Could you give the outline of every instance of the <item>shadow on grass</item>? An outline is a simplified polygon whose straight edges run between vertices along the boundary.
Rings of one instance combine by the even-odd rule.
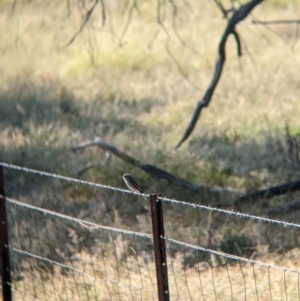
[[[116,144],[118,148],[122,149],[146,163],[154,164],[190,181],[212,185],[231,186],[250,191],[275,183],[291,180],[295,174],[286,164],[286,136],[267,133],[258,139],[223,133],[208,131],[192,141],[187,151],[179,155],[170,148],[166,148],[163,142],[156,144],[151,141],[160,141],[163,136],[163,129],[147,125],[140,117],[151,113],[152,108],[164,106],[160,101],[151,99],[139,100],[124,100],[114,95],[107,97],[98,96],[93,99],[78,99],[69,91],[59,83],[52,83],[40,87],[31,83],[17,82],[5,91],[1,91],[0,114],[1,129],[0,158],[5,162],[54,173],[74,177],[80,168],[90,161],[96,163],[96,167],[84,174],[83,179],[118,187],[124,187],[121,178],[123,173],[132,171],[130,166],[96,148],[75,155],[68,150],[71,146],[97,135]],[[113,191],[97,189],[81,185],[72,184],[27,173],[5,170],[7,196],[36,205],[73,216],[103,224],[135,229],[137,231],[150,232],[149,217],[141,215],[141,203],[136,197],[119,195]],[[249,237],[258,244],[268,244],[273,250],[275,245],[287,248],[298,246],[299,242],[294,239],[295,234],[288,235],[283,231],[270,230],[266,225],[258,230],[257,224],[246,221],[238,221],[233,217],[210,214],[179,206],[166,205],[166,228],[170,237],[205,246],[218,248],[225,237],[243,237],[244,228],[250,232]],[[141,175],[141,182],[148,191],[160,192],[171,198],[211,205],[211,200],[207,197],[198,197],[182,189],[158,182]],[[260,205],[247,205],[245,211],[259,215],[265,214],[263,201]],[[270,201],[276,203],[287,202],[294,198],[287,196]],[[296,215],[287,218],[297,222]]]

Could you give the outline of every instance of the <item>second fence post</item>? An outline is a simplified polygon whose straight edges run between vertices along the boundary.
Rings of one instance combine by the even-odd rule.
[[[157,283],[158,289],[158,293],[159,301],[169,301],[170,299],[169,295],[168,276],[167,266],[166,249],[164,235],[165,235],[164,230],[164,225],[163,214],[162,203],[156,195],[150,195],[150,200],[151,212],[153,235],[154,251],[156,267]]]

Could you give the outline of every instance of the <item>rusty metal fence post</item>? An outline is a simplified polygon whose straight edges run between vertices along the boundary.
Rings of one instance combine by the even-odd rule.
[[[162,203],[156,195],[150,195],[150,199],[151,213],[153,234],[154,250],[155,260],[156,266],[157,284],[159,301],[170,301],[169,293],[168,278],[167,263],[166,254],[166,249],[164,237],[164,225],[163,214]]]
[[[2,289],[2,293],[3,301],[12,301],[11,281],[10,264],[9,249],[8,228],[6,210],[5,190],[4,187],[4,177],[3,168],[0,164],[0,238],[1,260],[1,269]]]

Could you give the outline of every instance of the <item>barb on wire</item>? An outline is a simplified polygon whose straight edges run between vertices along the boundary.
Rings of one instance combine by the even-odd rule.
[[[222,214],[232,215],[240,218],[244,218],[261,222],[266,222],[281,225],[279,226],[287,227],[300,228],[300,224],[293,223],[267,218],[239,212],[232,210],[231,211],[223,209],[208,206],[191,203],[186,202],[177,200],[160,197],[159,199],[163,201],[178,205],[188,206],[193,208],[197,208],[207,210],[213,212],[224,213]]]
[[[28,168],[2,162],[0,162],[0,165],[7,168],[20,171],[27,172],[40,175],[41,176],[51,177],[69,182],[86,185],[94,187],[107,189],[120,192],[125,193],[147,197],[148,195],[149,194],[144,194],[138,193],[120,188],[114,187],[108,185],[100,184],[69,177],[42,171]]]

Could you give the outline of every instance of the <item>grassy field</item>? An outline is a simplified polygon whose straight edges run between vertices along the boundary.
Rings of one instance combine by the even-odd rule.
[[[121,175],[132,172],[146,191],[158,191],[171,198],[209,205],[215,205],[210,196],[197,195],[185,190],[154,179],[136,168],[94,147],[77,153],[70,152],[70,147],[97,136],[143,162],[151,164],[192,182],[229,188],[244,193],[293,180],[299,179],[300,135],[299,35],[295,24],[267,25],[253,25],[251,20],[297,19],[300,11],[300,0],[279,1],[265,1],[254,13],[237,27],[243,43],[243,57],[237,58],[235,41],[231,37],[226,48],[227,58],[223,74],[209,107],[204,110],[192,136],[180,149],[174,150],[185,130],[198,100],[202,98],[210,82],[216,61],[218,44],[226,22],[213,2],[178,1],[176,18],[170,3],[166,3],[158,10],[156,1],[137,1],[138,7],[132,7],[133,3],[112,1],[107,5],[105,25],[102,24],[101,5],[97,6],[88,25],[69,46],[68,43],[80,28],[84,15],[92,4],[60,1],[18,1],[14,9],[11,1],[2,1],[0,16],[0,126],[0,155],[1,161],[73,177],[90,161],[96,166],[83,174],[81,179],[124,188]],[[65,183],[37,176],[5,170],[7,195],[22,201],[101,224],[150,233],[149,216],[140,215],[138,200],[134,197],[107,190]],[[236,254],[276,260],[278,253],[300,247],[297,230],[269,225],[189,208],[165,205],[166,235],[175,239]],[[299,192],[243,206],[240,210],[265,216],[270,208],[285,205],[299,198]],[[282,213],[271,217],[299,223],[299,213]],[[251,254],[239,254],[231,245],[233,241],[255,249]],[[157,22],[158,12],[162,23]],[[287,137],[287,126],[291,137]]]

